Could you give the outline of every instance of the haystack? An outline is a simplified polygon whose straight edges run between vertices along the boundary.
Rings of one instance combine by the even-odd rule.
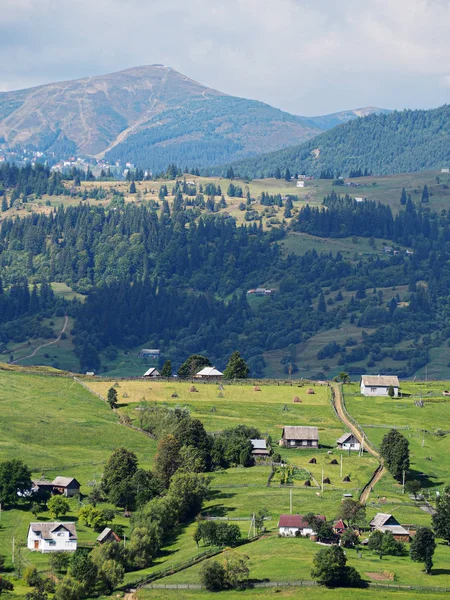
[[[261,391],[261,388],[258,386],[254,386],[253,391],[257,391],[257,392]]]
[[[189,390],[189,392],[198,392],[198,390],[194,387],[196,386],[191,386]]]
[[[315,459],[314,457],[310,459],[309,462],[311,464],[317,464],[317,462],[316,457]]]
[[[351,480],[349,476],[348,475],[343,478],[343,482],[350,482]]]
[[[310,387],[307,391],[307,394],[315,394],[315,391],[311,388]]]
[[[170,396],[173,398],[178,398],[178,394],[175,392]]]
[[[222,391],[219,392],[217,397],[219,398],[223,398],[224,397],[224,393],[223,395]]]
[[[293,402],[296,403],[300,403],[303,401],[297,396],[296,395],[293,399]]]
[[[331,460],[330,464],[333,465],[338,465],[338,461],[336,459],[332,459],[334,460]]]
[[[309,479],[304,482],[304,486],[309,487],[311,486],[311,483]]]
[[[323,483],[326,484],[331,484],[331,482],[329,478],[327,476],[325,479],[324,477]]]

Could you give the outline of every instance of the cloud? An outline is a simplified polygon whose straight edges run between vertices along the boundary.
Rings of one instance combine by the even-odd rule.
[[[450,0],[340,0],[213,0],[73,0],[69,3],[62,0],[15,0],[2,7],[0,14],[0,87],[4,90],[30,86],[57,80],[75,78],[114,71],[141,64],[164,63],[205,84],[228,93],[258,99],[298,114],[317,114],[367,105],[397,108],[438,106],[448,99],[448,65],[450,61]]]

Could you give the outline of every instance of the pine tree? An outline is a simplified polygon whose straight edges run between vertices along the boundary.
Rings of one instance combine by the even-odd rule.
[[[407,200],[407,196],[405,188],[403,186],[401,194],[400,202],[402,206],[406,205]]]
[[[326,305],[324,296],[323,292],[322,292],[319,297],[318,305],[317,310],[320,313],[325,313],[326,311]]]
[[[2,199],[1,210],[3,212],[7,211],[8,209],[8,202],[5,194]]]
[[[238,351],[235,351],[231,356],[224,372],[224,379],[244,379],[248,376],[249,372],[249,368],[244,359],[243,359]]]
[[[291,174],[289,168],[286,168],[285,175],[285,180],[289,182],[290,180],[291,182]]]
[[[421,202],[424,203],[428,203],[429,201],[429,193],[427,185],[424,185],[424,187],[422,193]]]
[[[161,372],[161,376],[164,377],[168,378],[172,377],[172,368],[171,361],[167,359],[163,366]]]
[[[134,181],[131,181],[129,192],[131,194],[135,194],[136,192],[136,186]]]

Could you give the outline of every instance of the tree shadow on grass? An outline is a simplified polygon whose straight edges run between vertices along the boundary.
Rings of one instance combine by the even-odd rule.
[[[428,488],[440,486],[445,483],[441,481],[436,481],[436,477],[432,475],[428,475],[422,472],[412,469],[410,469],[408,473],[408,480],[415,480],[419,481],[423,489]]]
[[[433,568],[432,571],[432,575],[450,575],[450,569],[437,569]]]

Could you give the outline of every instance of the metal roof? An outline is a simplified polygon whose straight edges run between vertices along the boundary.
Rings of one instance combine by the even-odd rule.
[[[305,440],[319,440],[318,427],[306,426],[284,426],[283,429],[283,435],[284,439]]]
[[[342,444],[344,443],[351,438],[354,438],[358,443],[359,441],[353,433],[345,433],[339,438],[338,438],[336,443],[338,444]]]
[[[41,535],[42,539],[54,539],[52,534],[57,532],[60,528],[66,529],[69,533],[69,539],[77,539],[76,526],[76,522],[32,522],[29,526],[33,532],[33,533]]]
[[[261,450],[266,450],[267,448],[266,440],[264,439],[251,439],[250,441],[254,450],[258,449]]]
[[[223,376],[223,374],[214,367],[205,367],[195,375],[199,377],[208,376]]]
[[[57,487],[68,487],[72,482],[76,482],[79,486],[79,483],[75,478],[71,477],[66,477],[58,476],[53,480],[52,485],[56,486]]]
[[[366,386],[371,387],[388,387],[392,385],[394,387],[399,387],[399,381],[397,376],[368,375],[363,375],[361,378],[362,383]]]

